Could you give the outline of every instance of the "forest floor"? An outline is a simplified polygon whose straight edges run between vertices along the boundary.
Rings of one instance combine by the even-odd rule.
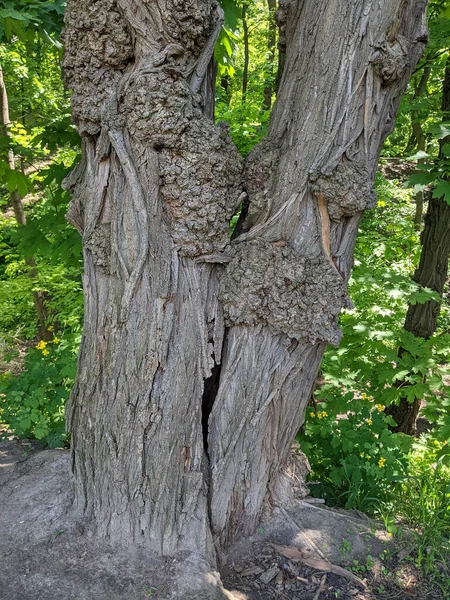
[[[185,593],[182,586],[197,573],[183,557],[162,559],[142,550],[119,549],[100,544],[87,533],[82,524],[70,515],[69,453],[64,450],[42,450],[37,442],[12,440],[0,442],[0,597],[4,600],[144,600],[148,598],[190,600],[213,597]],[[279,509],[253,536],[231,549],[220,574],[226,591],[216,597],[240,600],[376,600],[418,600],[445,599],[438,590],[421,577],[411,558],[415,549],[407,533],[401,543],[386,534],[380,524],[355,511],[332,510],[322,505],[299,501],[288,510]]]

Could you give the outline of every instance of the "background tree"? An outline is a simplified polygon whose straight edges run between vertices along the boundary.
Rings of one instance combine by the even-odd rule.
[[[447,127],[443,126],[444,131],[439,142],[440,150],[439,159],[430,172],[440,176],[440,181],[436,186],[429,200],[424,229],[422,235],[422,249],[419,266],[414,276],[414,281],[424,288],[432,290],[437,293],[437,298],[432,298],[423,303],[415,303],[409,305],[405,323],[405,330],[420,338],[427,340],[435,333],[440,309],[441,300],[448,274],[448,264],[450,249],[450,187],[448,183],[448,162],[450,137],[447,133]],[[393,429],[410,435],[414,434],[417,419],[422,402],[422,397],[400,398],[399,404],[394,404],[387,408],[387,413],[393,417],[396,424]],[[448,122],[450,115],[450,64],[447,60],[442,93],[442,110],[444,121]]]

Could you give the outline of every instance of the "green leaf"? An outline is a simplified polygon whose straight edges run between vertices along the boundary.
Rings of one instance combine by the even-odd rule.
[[[443,122],[445,123],[435,124],[433,125],[428,128],[428,132],[431,133],[434,138],[439,140],[444,138],[448,136],[450,136],[450,122]]]
[[[408,179],[408,187],[414,187],[414,191],[421,191],[428,185],[437,179],[438,174],[436,173],[419,172],[421,173],[415,173],[411,175]]]
[[[28,192],[32,191],[34,188],[33,184],[29,178],[24,175],[21,171],[17,170],[13,170],[9,169],[3,175],[6,186],[10,193],[14,192],[16,189],[22,197],[26,196]]]
[[[225,27],[233,31],[237,29],[237,24],[241,14],[241,10],[236,1],[234,0],[219,0],[221,5],[224,12],[225,22]]]
[[[434,198],[441,198],[445,200],[450,205],[450,182],[446,180],[439,179],[435,185],[433,189],[432,196]]]

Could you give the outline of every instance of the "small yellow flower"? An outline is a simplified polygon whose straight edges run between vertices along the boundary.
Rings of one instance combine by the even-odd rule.
[[[35,349],[43,350],[47,346],[47,342],[43,341],[40,341],[35,347],[37,348]]]
[[[51,332],[52,330],[53,332],[53,326],[51,325],[46,329]]]
[[[53,343],[57,344],[61,341],[60,340],[59,338],[55,336],[53,339]]]
[[[383,457],[381,457],[378,462],[378,466],[381,468],[384,468],[386,461],[387,460]]]
[[[381,404],[376,404],[376,408],[381,412],[384,411],[385,407]]]
[[[326,417],[329,415],[325,412],[327,411],[323,411],[318,413],[317,414],[318,419],[321,419]]]
[[[315,412],[311,412],[309,413],[311,418],[314,418],[315,416]]]
[[[384,207],[386,206],[386,202],[381,200],[377,202],[379,208],[380,207]]]
[[[369,426],[372,425],[373,422],[372,419],[368,418],[370,419],[366,419],[366,421]]]
[[[364,393],[363,393],[361,397],[364,401],[365,400],[368,399],[368,395]]]
[[[45,356],[49,355],[50,352],[48,351],[50,350],[44,349],[43,348],[42,353]]]

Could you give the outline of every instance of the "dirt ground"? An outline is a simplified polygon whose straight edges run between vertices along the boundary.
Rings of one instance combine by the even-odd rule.
[[[217,586],[218,573],[208,572],[196,557],[185,555],[163,558],[151,555],[143,548],[111,548],[92,537],[81,521],[72,516],[68,452],[61,450],[41,450],[35,442],[13,441],[0,442],[0,600],[122,600],[227,598],[231,600],[333,600],[443,599],[439,592],[423,582],[407,556],[415,551],[407,536],[400,547],[376,523],[355,512],[329,510],[323,505],[299,501],[288,510],[278,509],[270,520],[262,524],[254,536],[231,549],[221,570],[222,588]],[[205,579],[210,583],[210,592],[205,592]]]

